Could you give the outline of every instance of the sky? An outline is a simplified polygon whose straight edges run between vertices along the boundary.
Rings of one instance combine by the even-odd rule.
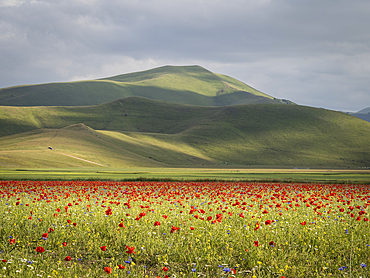
[[[370,106],[370,0],[362,0],[129,0],[0,0],[0,88],[16,85],[71,81],[101,78],[132,72],[141,71],[165,65],[199,65],[213,72],[231,76],[273,97],[291,100],[297,104],[343,111],[357,111]]]

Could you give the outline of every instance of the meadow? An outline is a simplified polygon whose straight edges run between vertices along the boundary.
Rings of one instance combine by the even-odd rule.
[[[370,190],[369,185],[345,184],[234,182],[143,182],[84,181],[0,181],[0,210],[2,217],[0,221],[0,277],[210,277],[369,277],[370,249],[370,232],[368,210],[370,203]]]

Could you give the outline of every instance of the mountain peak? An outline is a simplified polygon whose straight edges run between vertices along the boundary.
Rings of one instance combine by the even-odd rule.
[[[203,106],[224,106],[242,104],[275,103],[282,103],[282,101],[274,98],[255,89],[240,81],[228,76],[214,73],[198,65],[178,66],[168,65],[143,71],[119,75],[101,79],[73,82],[53,83],[22,86],[0,89],[0,105],[17,106],[77,106],[96,105],[128,97],[142,97],[184,104]]]

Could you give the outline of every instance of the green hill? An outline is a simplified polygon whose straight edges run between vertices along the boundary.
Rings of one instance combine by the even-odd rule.
[[[263,103],[284,103],[285,101],[276,99],[230,77],[213,73],[199,66],[186,66],[182,67],[170,66],[165,66],[146,71],[127,74],[96,80],[17,86],[0,89],[0,105],[9,106],[77,106],[96,105],[124,98],[136,96],[185,104],[207,106],[222,106],[240,104]]]
[[[131,97],[95,106],[67,107],[0,107],[0,167],[85,167],[96,165],[114,167],[132,167],[140,166],[157,167],[213,165],[252,165],[310,167],[368,167],[370,163],[370,123],[344,113],[296,105],[264,104],[255,104],[220,107],[207,107],[184,105],[135,97]]]

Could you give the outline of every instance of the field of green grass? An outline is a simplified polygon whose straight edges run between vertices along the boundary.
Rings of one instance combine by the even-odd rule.
[[[215,180],[222,181],[262,181],[269,182],[273,181],[284,182],[308,182],[331,183],[345,183],[370,184],[370,170],[348,169],[284,169],[260,168],[256,169],[250,168],[240,168],[236,169],[230,168],[150,168],[141,167],[133,168],[115,168],[87,167],[85,168],[60,168],[38,169],[22,168],[24,169],[0,169],[0,180],[99,180],[126,181],[141,180],[164,181],[168,180],[177,181],[211,181]]]

